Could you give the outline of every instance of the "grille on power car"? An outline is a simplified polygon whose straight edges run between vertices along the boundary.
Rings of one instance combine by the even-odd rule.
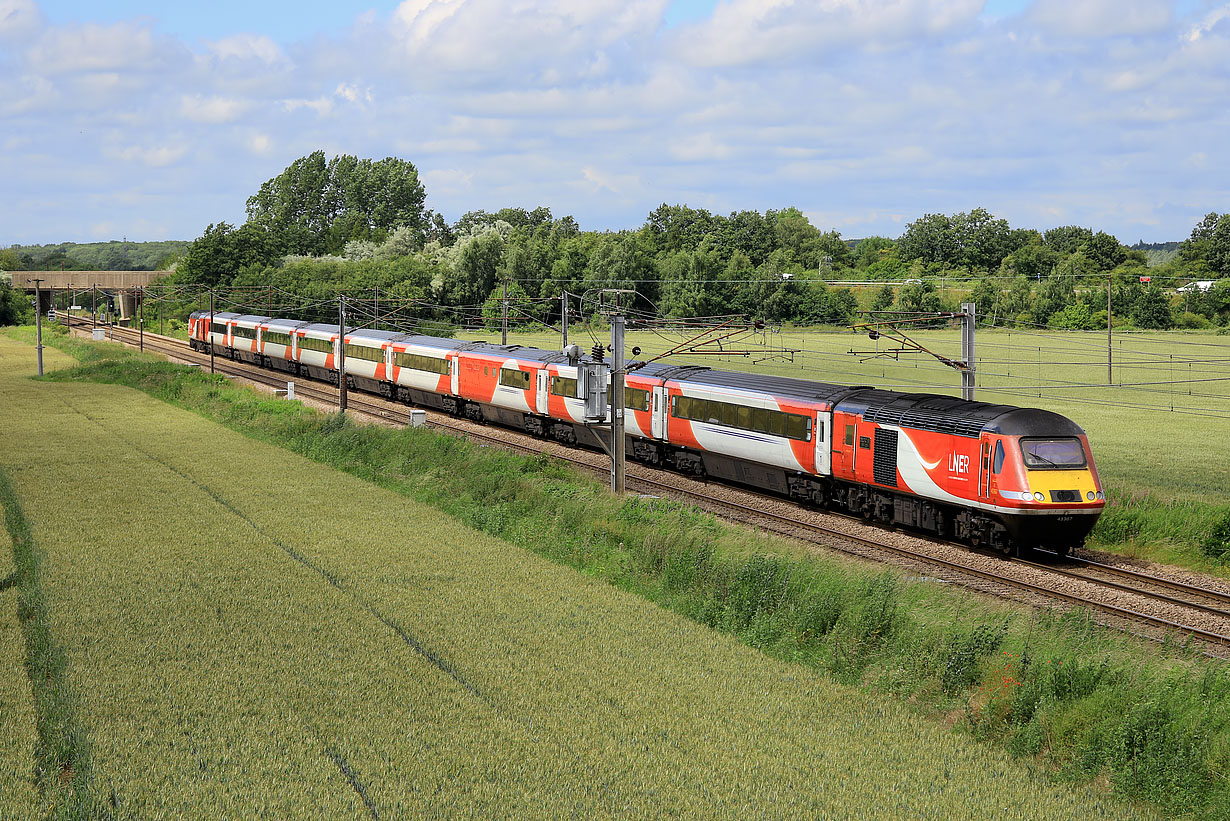
[[[874,481],[878,484],[897,488],[898,431],[890,429],[880,428],[875,430],[874,437],[873,470]]]
[[[1082,496],[1078,490],[1050,490],[1051,502],[1079,502]]]

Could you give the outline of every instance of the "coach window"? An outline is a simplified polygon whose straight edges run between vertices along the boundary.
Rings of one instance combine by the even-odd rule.
[[[998,475],[1002,469],[1005,457],[1005,451],[1001,440],[996,442],[993,464],[992,469],[992,473]]]
[[[517,369],[501,368],[499,376],[499,381],[501,385],[518,389],[529,389],[531,382],[531,373]]]
[[[806,417],[795,414],[786,414],[786,437],[798,440],[805,440],[809,439],[807,427],[810,420]]]

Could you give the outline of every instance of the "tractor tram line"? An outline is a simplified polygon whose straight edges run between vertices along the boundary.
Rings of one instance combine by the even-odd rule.
[[[785,499],[726,484],[707,482],[628,462],[626,482],[630,491],[687,501],[722,518],[813,545],[869,559],[903,565],[929,578],[1040,607],[1051,607],[1057,602],[1094,611],[1103,623],[1156,641],[1193,640],[1209,655],[1230,659],[1230,592],[1075,556],[1055,557],[1052,564],[986,553],[924,535],[866,525],[854,516],[804,507]],[[519,431],[481,425],[428,409],[426,427],[448,431],[488,444],[534,455],[545,453],[599,475],[609,475],[609,459],[603,454],[539,440]],[[409,425],[410,411],[399,403],[355,391],[347,391],[348,410],[388,424]],[[275,389],[284,388],[289,375],[215,355],[215,371]],[[143,346],[150,351],[207,368],[211,356],[191,350],[185,341],[146,332]],[[338,404],[338,388],[321,382],[295,380],[295,395],[326,408]],[[113,326],[111,338],[136,348],[138,331]],[[89,330],[90,322],[71,317],[69,324]]]

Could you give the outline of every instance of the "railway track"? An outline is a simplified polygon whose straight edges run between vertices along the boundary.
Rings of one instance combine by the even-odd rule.
[[[928,538],[883,531],[874,537],[850,533],[851,528],[824,524],[819,518],[844,519],[830,514],[826,516],[739,488],[715,496],[713,486],[671,473],[668,480],[646,474],[659,472],[630,463],[625,484],[635,492],[684,500],[731,520],[829,549],[871,557],[890,557],[947,580],[1035,604],[1058,601],[1099,613],[1105,623],[1154,639],[1188,637],[1204,644],[1209,654],[1230,658],[1230,593],[1088,559],[1069,557],[1050,564],[1026,559],[1013,560],[989,557]],[[542,454],[545,443],[515,431],[493,429],[428,410],[427,426],[529,454]],[[403,405],[362,393],[348,392],[348,408],[353,412],[400,425],[410,424],[410,414]],[[274,388],[285,386],[287,374],[264,370],[252,365],[214,356],[216,371]],[[146,333],[144,348],[206,368],[211,356],[192,350],[181,340]],[[608,475],[604,455],[570,449],[550,443],[552,455],[598,475]],[[338,389],[321,383],[295,381],[298,396],[327,405],[337,405]],[[111,328],[114,339],[134,346],[139,333],[127,328]],[[772,511],[765,500],[792,508],[790,513]]]

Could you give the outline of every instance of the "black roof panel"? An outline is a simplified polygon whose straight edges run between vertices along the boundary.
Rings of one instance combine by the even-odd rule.
[[[976,438],[994,420],[1018,409],[1012,406],[970,401],[951,396],[920,393],[904,393],[874,389],[864,389],[851,394],[839,403],[838,410],[861,413],[866,421]]]

